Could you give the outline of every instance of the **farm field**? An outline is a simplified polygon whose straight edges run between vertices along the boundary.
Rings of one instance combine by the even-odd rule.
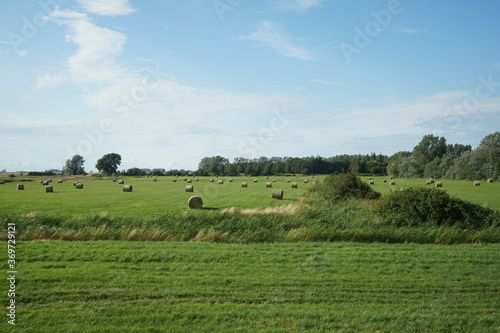
[[[273,183],[273,179],[241,177],[233,177],[233,182],[229,182],[230,177],[213,178],[215,182],[210,182],[208,177],[186,178],[193,182],[187,183],[182,176],[173,182],[174,177],[158,177],[155,183],[152,178],[140,177],[124,177],[119,179],[124,181],[126,185],[133,185],[132,193],[123,192],[123,186],[106,177],[102,179],[90,177],[64,178],[64,183],[58,184],[55,176],[51,184],[54,189],[54,193],[45,193],[45,188],[39,181],[49,177],[36,177],[30,182],[21,182],[20,179],[30,178],[21,176],[14,181],[0,185],[0,206],[3,214],[22,214],[37,213],[54,214],[68,216],[86,216],[94,214],[128,217],[135,217],[154,216],[166,213],[180,213],[189,210],[187,202],[192,195],[200,196],[204,203],[203,207],[207,210],[219,210],[232,207],[253,209],[258,208],[273,207],[297,202],[314,180],[310,177],[290,177],[286,178],[276,177]],[[284,195],[283,200],[272,199],[271,194],[273,189],[284,189]],[[74,188],[73,181],[80,181],[85,186],[80,190]],[[287,179],[298,183],[298,188],[292,189]],[[16,183],[24,184],[25,190],[21,191],[16,190]],[[186,192],[184,186],[193,185],[195,192]],[[265,188],[268,182],[272,183],[273,188]],[[241,187],[242,182],[247,182],[248,188]],[[218,180],[223,180],[224,184],[218,184]],[[309,183],[303,183],[306,178]],[[255,178],[258,182],[254,183]]]
[[[311,243],[287,244],[228,244],[161,242],[20,242],[17,247],[18,269],[16,326],[7,325],[5,317],[0,325],[3,332],[290,332],[492,332],[500,330],[499,308],[500,244],[456,246],[401,244]],[[0,304],[7,304],[6,293],[1,293]],[[0,260],[6,262],[6,251],[1,251]]]
[[[480,186],[474,186],[474,182],[470,181],[457,181],[436,179],[435,182],[440,181],[443,185],[442,189],[448,192],[452,196],[493,209],[500,210],[500,183],[498,182],[488,183],[484,180],[480,182]],[[425,179],[406,179],[402,178],[398,179],[393,179],[397,184],[393,186],[389,185],[390,180],[386,176],[387,183],[382,182],[384,177],[374,177],[373,189],[383,194],[386,194],[393,190],[406,187],[412,187],[421,186],[434,187],[434,184],[430,185],[425,185]],[[367,181],[365,176],[360,178]]]

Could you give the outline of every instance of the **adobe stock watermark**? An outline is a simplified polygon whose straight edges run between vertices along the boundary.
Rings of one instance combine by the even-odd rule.
[[[277,136],[277,134],[283,132],[290,123],[291,119],[295,118],[295,115],[288,113],[286,107],[281,110],[273,110],[274,115],[269,121],[268,126],[261,129],[256,136],[248,136],[238,147],[239,154],[253,158],[258,157],[258,153],[265,149],[265,147],[275,140]]]
[[[7,35],[7,39],[13,50],[17,54],[21,56],[25,55],[26,50],[21,48],[26,45],[39,34],[39,32],[47,23],[46,15],[48,15],[62,5],[68,4],[69,0],[41,0],[36,3],[40,9],[40,10],[36,12],[30,17],[23,16],[21,19],[21,27],[19,33],[11,32]]]
[[[450,110],[445,113],[442,118],[448,123],[450,124],[451,129],[455,130],[459,128],[462,123],[464,117],[473,113],[480,107],[481,101],[491,97],[497,92],[500,91],[500,81],[495,82],[492,74],[490,74],[486,77],[482,75],[478,77],[478,83],[475,88],[473,93],[464,98],[462,102],[453,106]]]
[[[388,27],[391,23],[393,16],[401,13],[404,9],[399,0],[389,0],[386,8],[379,11],[371,10],[371,15],[374,19],[366,23],[362,29],[357,26],[353,29],[355,33],[352,44],[343,42],[339,44],[339,46],[347,63],[351,63],[354,54],[360,54],[362,50],[369,46],[372,40]]]
[[[218,15],[219,19],[224,22],[224,15],[228,12],[232,12],[239,6],[243,3],[243,0],[214,0],[212,3],[215,10]]]
[[[66,150],[68,156],[73,156],[77,154],[83,156],[91,154],[94,148],[98,146],[104,141],[104,137],[114,132],[115,128],[115,122],[118,120],[124,120],[129,116],[131,111],[137,108],[140,104],[145,102],[151,91],[158,86],[158,84],[169,76],[165,73],[160,72],[158,63],[155,69],[147,68],[146,73],[143,77],[141,83],[133,87],[111,103],[110,108],[113,118],[102,118],[96,127],[89,130],[85,129],[82,132],[84,139],[80,140],[74,147],[67,145]]]

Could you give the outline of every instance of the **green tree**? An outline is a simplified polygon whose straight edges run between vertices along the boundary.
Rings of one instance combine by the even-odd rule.
[[[72,158],[67,160],[65,165],[62,170],[62,172],[66,174],[77,175],[85,174],[84,164],[85,162],[84,158],[80,155],[76,154]]]
[[[426,164],[434,160],[434,159],[443,157],[447,151],[446,138],[437,136],[430,134],[424,136],[421,141],[418,145],[414,147],[412,154],[413,159],[415,163],[417,177],[423,176]]]
[[[119,154],[113,153],[109,153],[100,158],[97,162],[95,166],[99,171],[104,173],[105,174],[109,175],[117,173],[118,167],[120,165],[121,161],[121,157]]]

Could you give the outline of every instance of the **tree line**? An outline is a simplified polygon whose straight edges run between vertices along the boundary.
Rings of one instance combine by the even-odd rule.
[[[325,158],[320,156],[300,157],[263,157],[252,159],[237,157],[231,162],[226,158],[219,155],[215,156],[202,158],[196,171],[155,169],[151,170],[133,168],[119,172],[118,168],[121,162],[121,155],[114,153],[107,154],[97,161],[96,168],[103,174],[121,174],[131,176],[139,176],[148,174],[159,176],[165,175],[174,176],[193,174],[201,176],[216,175],[236,176],[242,174],[250,176],[266,176],[290,174],[302,174],[306,175],[350,173],[360,175],[366,174],[404,178],[437,178],[457,180],[500,179],[500,132],[495,132],[484,137],[477,148],[473,150],[470,145],[458,144],[448,144],[446,138],[430,134],[424,136],[420,142],[410,151],[401,151],[389,156],[378,153],[351,155],[341,155]],[[72,159],[68,159],[63,169],[63,173],[72,174],[85,174],[84,166],[85,160],[81,155],[75,155]]]

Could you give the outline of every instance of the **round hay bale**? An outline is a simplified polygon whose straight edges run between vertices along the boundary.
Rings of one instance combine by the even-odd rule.
[[[214,179],[210,179],[209,182],[214,182]]]
[[[269,179],[269,176],[266,176],[266,179]]]
[[[51,179],[48,180],[49,183],[54,181]]]
[[[267,182],[266,184],[266,188],[272,188],[272,183],[271,182]]]
[[[156,182],[157,180],[156,176],[155,178],[154,176],[153,181]]]
[[[289,182],[292,180],[288,179],[286,181],[287,183],[291,183]]]
[[[50,186],[45,186],[45,191],[46,193],[53,192],[53,186],[48,185]]]
[[[171,180],[175,183],[176,181],[177,183],[177,179],[176,179]]]
[[[486,183],[487,182],[488,183],[492,183],[493,182],[492,179],[487,179]]]
[[[276,179],[273,179],[272,182],[276,182]]]
[[[233,179],[228,179],[228,182],[233,182]]]
[[[244,188],[248,187],[248,186],[247,182],[242,182],[241,185],[241,187],[246,187]]]
[[[73,186],[77,186],[75,185],[79,183],[77,182],[73,182]]]
[[[284,191],[280,189],[274,189],[272,192],[272,197],[273,199],[277,199],[282,200],[283,198]]]
[[[63,183],[63,180],[58,180],[58,183]]]
[[[480,186],[480,181],[474,181],[474,186]]]
[[[256,183],[258,182],[258,179],[254,179],[253,182]]]
[[[291,188],[298,188],[298,184],[296,182],[292,182],[294,183],[291,183]]]
[[[185,186],[185,191],[188,192],[194,192],[194,187],[191,185],[187,185],[189,186]]]
[[[183,181],[187,181],[187,178],[184,178]]]
[[[117,180],[116,178],[111,181],[115,182],[117,181]]]
[[[83,189],[83,184],[81,183],[77,183],[75,186],[76,189]]]
[[[123,188],[123,192],[132,192],[133,188],[132,185],[124,185]]]
[[[188,178],[187,183],[192,183],[192,181],[193,180],[189,179]]]
[[[124,180],[121,180],[117,183],[121,184],[124,184]]]
[[[224,184],[224,181],[222,180],[218,180],[218,184]]]
[[[198,179],[196,178],[195,177],[194,181],[198,182]]]
[[[43,180],[42,185],[45,186],[49,185],[49,181],[44,181]]]
[[[16,186],[16,190],[24,190],[24,185],[22,184],[17,184]]]
[[[193,196],[188,199],[188,204],[189,208],[194,209],[201,209],[203,205],[203,202],[201,197],[197,196]]]
[[[396,185],[396,182],[394,181],[390,181],[390,185]]]
[[[308,179],[304,179],[304,183],[308,183]]]
[[[435,187],[442,187],[443,186],[442,182],[435,182]]]
[[[372,180],[369,180],[369,184],[372,185],[374,184],[374,180],[370,179]]]
[[[0,181],[0,185],[6,184],[5,183],[5,181]]]
[[[434,183],[434,179],[432,178],[428,178],[426,181],[426,185],[430,185]]]
[[[387,179],[383,179],[383,183],[387,183]]]

